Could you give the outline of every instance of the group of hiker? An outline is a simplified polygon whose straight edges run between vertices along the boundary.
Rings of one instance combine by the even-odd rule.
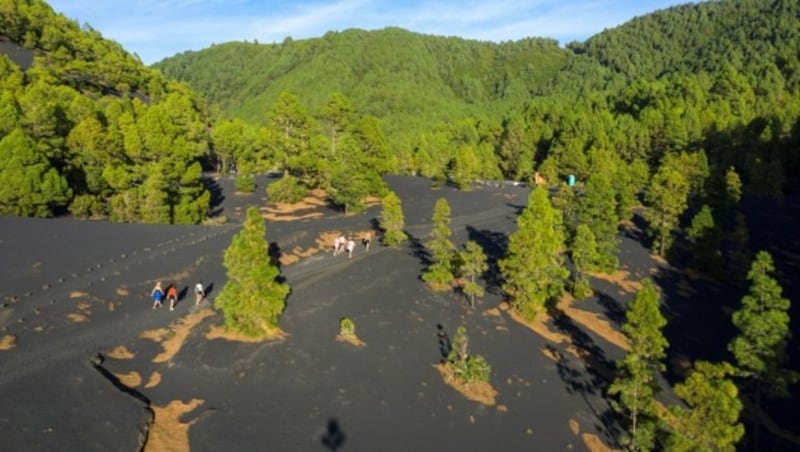
[[[352,238],[348,238],[344,235],[340,235],[334,240],[334,244],[333,255],[336,256],[346,251],[348,254],[348,258],[352,258],[352,255],[355,248],[355,242]],[[368,232],[366,235],[361,238],[362,245],[365,247],[366,251],[369,251],[371,240],[371,233]]]
[[[174,311],[176,305],[179,300],[179,296],[177,288],[175,284],[171,284],[167,287],[166,291],[163,289],[162,282],[158,281],[151,292],[151,296],[153,300],[153,305],[152,309],[162,308],[164,299],[168,300],[170,307],[170,311]],[[199,305],[205,297],[205,287],[201,280],[194,286],[196,305]]]
[[[176,284],[169,284],[165,291],[161,282],[159,280],[152,289],[151,294],[153,301],[152,309],[162,308],[164,300],[169,302],[170,311],[174,311],[179,298],[178,290]],[[356,243],[353,238],[349,238],[344,235],[340,235],[335,239],[334,244],[333,255],[336,256],[346,251],[348,254],[348,258],[352,258]],[[194,287],[196,305],[199,305],[204,299],[206,290],[201,280]],[[367,252],[369,250],[372,239],[372,234],[369,232],[361,237],[361,242]]]

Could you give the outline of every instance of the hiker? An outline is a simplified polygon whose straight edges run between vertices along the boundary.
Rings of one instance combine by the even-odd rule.
[[[365,247],[366,251],[369,251],[369,249],[371,241],[371,232],[367,232],[365,236],[362,239],[362,243]]]
[[[177,301],[178,294],[176,286],[172,283],[167,289],[166,295],[167,299],[170,303],[170,311],[174,311],[175,304]]]
[[[195,289],[196,301],[196,305],[199,305],[203,300],[205,296],[204,286],[203,285],[202,281],[201,281],[196,284]]]
[[[162,306],[162,302],[164,295],[163,289],[160,281],[156,283],[156,284],[151,292],[151,296],[154,300],[153,309],[155,309]]]
[[[352,254],[355,247],[355,243],[353,240],[349,240],[346,245],[346,249],[348,252],[348,257],[351,258],[352,258]]]
[[[335,240],[335,244],[334,255],[335,256],[343,252],[346,242],[346,238],[342,235],[341,235]]]

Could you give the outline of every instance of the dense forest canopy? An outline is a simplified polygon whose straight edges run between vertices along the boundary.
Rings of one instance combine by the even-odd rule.
[[[209,152],[208,123],[204,103],[186,84],[167,79],[159,71],[145,67],[139,60],[89,26],[80,27],[39,0],[1,0],[0,5],[0,40],[23,48],[0,54],[0,174],[4,182],[0,190],[0,213],[31,216],[50,216],[67,211],[82,217],[105,217],[124,222],[197,223],[206,218],[210,196],[202,181],[202,162]]]

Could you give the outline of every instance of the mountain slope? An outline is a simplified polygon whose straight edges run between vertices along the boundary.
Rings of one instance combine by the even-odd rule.
[[[499,44],[423,35],[395,28],[377,31],[350,30],[327,33],[324,37],[269,45],[242,43],[219,44],[198,52],[186,52],[154,64],[166,75],[187,82],[214,102],[220,105],[227,116],[235,116],[259,123],[264,121],[266,112],[282,90],[299,94],[306,108],[313,111],[322,105],[332,92],[340,92],[350,99],[356,111],[381,118],[388,135],[393,136],[409,129],[393,127],[400,120],[414,130],[426,124],[452,121],[471,115],[501,112],[519,104],[545,81],[553,77],[566,61],[568,54],[552,40],[532,39]]]

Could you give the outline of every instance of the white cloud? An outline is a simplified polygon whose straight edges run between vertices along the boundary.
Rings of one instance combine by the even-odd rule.
[[[329,30],[339,31],[349,28],[376,29],[395,26],[422,33],[492,41],[507,41],[530,37],[544,37],[558,39],[562,44],[572,40],[582,40],[609,27],[613,27],[638,15],[674,4],[681,0],[496,0],[427,1],[417,0],[302,0],[298,1],[216,0],[106,0],[102,2],[91,0],[51,0],[53,8],[82,23],[89,23],[106,37],[119,41],[127,50],[137,53],[147,64],[185,50],[199,50],[215,43],[256,39],[260,42],[279,42],[288,36],[298,39],[323,36]]]

